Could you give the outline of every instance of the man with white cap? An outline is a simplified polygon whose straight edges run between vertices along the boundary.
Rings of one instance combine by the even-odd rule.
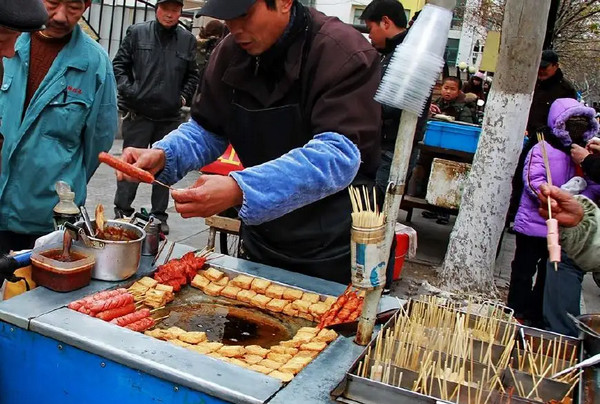
[[[230,141],[246,169],[223,176],[202,175],[190,189],[172,191],[177,211],[184,217],[207,217],[240,204],[241,234],[245,256],[254,261],[346,284],[350,281],[350,251],[351,205],[347,188],[351,183],[373,185],[379,158],[380,107],[373,98],[380,80],[379,55],[359,32],[335,18],[306,7],[297,0],[208,0],[200,14],[224,20],[231,33],[214,50],[201,83],[201,90],[192,105],[192,119],[149,149],[124,149],[123,160],[158,175],[158,179],[172,184],[188,172],[213,161],[222,154]]]

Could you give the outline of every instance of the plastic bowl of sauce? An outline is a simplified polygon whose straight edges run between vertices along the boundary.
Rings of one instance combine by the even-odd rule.
[[[76,246],[72,246],[69,257],[62,257],[62,245],[57,245],[50,247],[46,246],[33,250],[31,257],[33,279],[36,284],[58,292],[69,292],[86,286],[90,283],[92,270],[95,264],[95,260],[94,256],[85,250]]]

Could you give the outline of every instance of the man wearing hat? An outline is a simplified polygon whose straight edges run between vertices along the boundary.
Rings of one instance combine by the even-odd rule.
[[[21,32],[25,32],[36,31],[42,29],[48,17],[46,10],[40,0],[28,0],[16,2],[13,0],[0,0],[0,58],[14,56],[14,44]]]
[[[43,0],[48,16],[45,29],[39,32],[21,34],[15,45],[15,57],[4,60],[4,78],[0,90],[0,131],[5,137],[2,153],[2,166],[0,178],[0,252],[31,248],[36,238],[53,230],[52,209],[59,202],[54,187],[58,180],[67,182],[75,193],[78,207],[85,203],[87,183],[98,166],[98,152],[110,149],[117,126],[116,85],[108,54],[78,26],[78,22],[90,4],[91,0]]]
[[[551,105],[556,99],[563,98],[572,98],[577,99],[577,94],[573,85],[564,76],[562,71],[559,66],[559,58],[557,53],[553,50],[543,50],[538,72],[538,77],[533,95],[527,126],[528,138],[520,157],[515,175],[512,182],[513,188],[509,210],[509,219],[512,219],[518,207],[523,189],[523,183],[522,174],[526,156],[531,149],[537,142],[537,138],[536,133],[547,126],[548,115]]]
[[[350,280],[350,253],[351,205],[347,188],[352,183],[373,186],[379,158],[380,107],[373,98],[380,80],[379,54],[360,33],[337,19],[306,7],[296,0],[208,0],[200,14],[224,20],[231,33],[215,49],[210,59],[201,84],[201,90],[192,105],[192,119],[149,149],[125,149],[122,159],[158,175],[158,179],[172,184],[187,173],[215,160],[223,153],[230,141],[246,169],[225,176],[203,175],[188,189],[171,191],[178,211],[183,217],[207,217],[238,205],[244,253],[253,261],[347,284]]]
[[[179,126],[181,122],[180,107],[191,104],[193,95],[198,85],[198,70],[196,64],[196,40],[192,34],[178,25],[183,5],[183,0],[158,0],[156,11],[156,20],[141,23],[130,26],[118,52],[113,60],[113,64],[118,87],[120,109],[126,114],[122,124],[123,148],[130,147],[146,148]],[[122,181],[118,181],[114,202],[116,216],[131,216],[134,212],[132,206],[139,184]],[[166,235],[169,231],[166,210],[168,205],[169,190],[161,186],[153,185],[151,198],[152,206],[151,214],[161,221],[161,229]]]

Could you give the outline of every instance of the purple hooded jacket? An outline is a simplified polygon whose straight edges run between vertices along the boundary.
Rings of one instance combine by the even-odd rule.
[[[547,232],[545,220],[539,215],[538,210],[540,202],[538,196],[539,187],[547,181],[544,163],[540,144],[536,144],[527,156],[523,173],[524,189],[516,216],[514,227],[515,231],[529,236],[546,237]],[[566,147],[570,147],[572,141],[565,127],[565,121],[574,116],[584,116],[589,118],[590,128],[583,136],[586,142],[598,133],[598,122],[594,119],[595,113],[594,109],[586,107],[574,99],[562,98],[553,102],[548,115],[548,125],[557,139]],[[545,142],[553,185],[560,187],[576,175],[576,165],[568,154],[556,148]],[[587,187],[581,194],[596,202],[600,196],[600,185],[592,182],[587,176],[583,176],[587,183]]]

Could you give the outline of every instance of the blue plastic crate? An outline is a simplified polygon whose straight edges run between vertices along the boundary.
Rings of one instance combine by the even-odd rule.
[[[465,125],[454,123],[434,121],[428,121],[424,140],[424,144],[426,145],[455,150],[474,153],[476,151],[481,130],[480,127]]]

